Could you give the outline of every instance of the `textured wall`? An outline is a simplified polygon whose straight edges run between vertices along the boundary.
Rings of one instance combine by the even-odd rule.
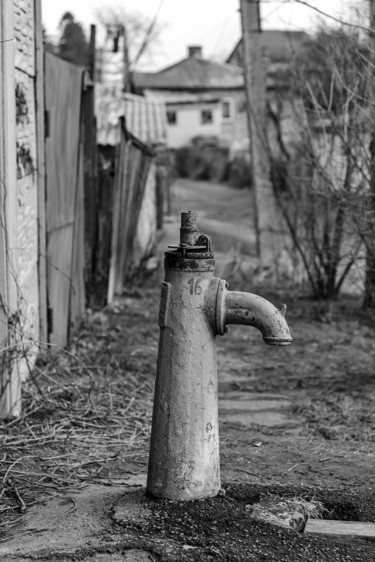
[[[35,99],[35,27],[34,0],[14,0],[15,63],[16,121],[17,155],[17,191],[18,211],[17,215],[18,249],[18,285],[20,321],[24,335],[23,343],[25,350],[33,346],[27,339],[39,339],[38,261],[37,182]],[[25,367],[25,363],[21,364],[21,372]]]

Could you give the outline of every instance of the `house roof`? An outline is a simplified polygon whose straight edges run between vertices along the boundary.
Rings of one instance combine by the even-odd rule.
[[[308,38],[308,34],[304,31],[282,30],[263,30],[260,34],[260,44],[265,54],[270,58],[271,62],[281,62],[288,63],[294,54],[306,40]],[[241,38],[238,42],[229,56],[226,62],[230,63],[243,64],[243,39]]]
[[[122,92],[122,86],[116,85],[111,85],[97,84],[95,90],[95,99],[97,123],[97,143],[101,145],[109,145],[114,146],[118,144],[120,140],[119,118],[125,116],[127,130],[144,143],[152,145],[166,143],[166,112],[164,103],[162,101]]]
[[[145,89],[188,90],[238,89],[243,88],[244,84],[243,72],[241,68],[235,65],[230,64],[213,62],[205,59],[194,57],[189,57],[156,73],[134,73],[133,79],[136,88]]]

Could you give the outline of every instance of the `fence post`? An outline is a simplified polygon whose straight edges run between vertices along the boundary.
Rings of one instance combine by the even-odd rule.
[[[0,303],[0,417],[4,418],[20,414],[21,407],[20,394],[20,380],[18,374],[16,355],[17,350],[14,331],[12,327],[12,320],[16,324],[17,310],[17,287],[16,283],[17,269],[16,241],[17,237],[17,182],[15,95],[14,51],[13,0],[3,0],[0,4],[0,154]]]
[[[44,53],[41,5],[41,0],[35,0],[34,6],[35,14],[35,62],[36,74],[35,85],[36,107],[36,123],[37,157],[38,207],[38,250],[39,254],[38,261],[39,291],[39,337],[42,342],[47,342],[48,335],[47,318],[47,284],[46,251],[46,199],[45,170],[45,118],[44,95]]]

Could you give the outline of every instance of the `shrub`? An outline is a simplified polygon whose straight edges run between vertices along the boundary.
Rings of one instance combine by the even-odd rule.
[[[182,147],[175,150],[175,171],[177,176],[199,180],[227,182],[234,187],[249,187],[251,184],[251,178],[250,165],[247,159],[243,156],[237,156],[233,160],[229,161],[229,149],[225,147],[216,146],[209,144],[196,143],[195,145]]]
[[[246,157],[242,156],[236,156],[228,163],[226,177],[227,182],[233,187],[240,188],[245,188],[243,187],[251,188],[252,186],[251,166],[249,161]]]

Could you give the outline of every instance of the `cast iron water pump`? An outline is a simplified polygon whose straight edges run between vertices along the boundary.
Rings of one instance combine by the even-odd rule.
[[[165,279],[162,285],[159,318],[160,334],[147,487],[148,493],[155,497],[173,500],[190,500],[216,495],[221,489],[219,455],[216,336],[225,334],[227,324],[240,324],[253,326],[260,330],[267,344],[280,346],[289,345],[292,340],[285,318],[286,305],[277,310],[269,301],[250,293],[229,291],[226,281],[214,277],[214,257],[211,250],[210,238],[206,235],[199,235],[196,226],[197,213],[189,211],[181,214],[180,244],[165,254]]]

